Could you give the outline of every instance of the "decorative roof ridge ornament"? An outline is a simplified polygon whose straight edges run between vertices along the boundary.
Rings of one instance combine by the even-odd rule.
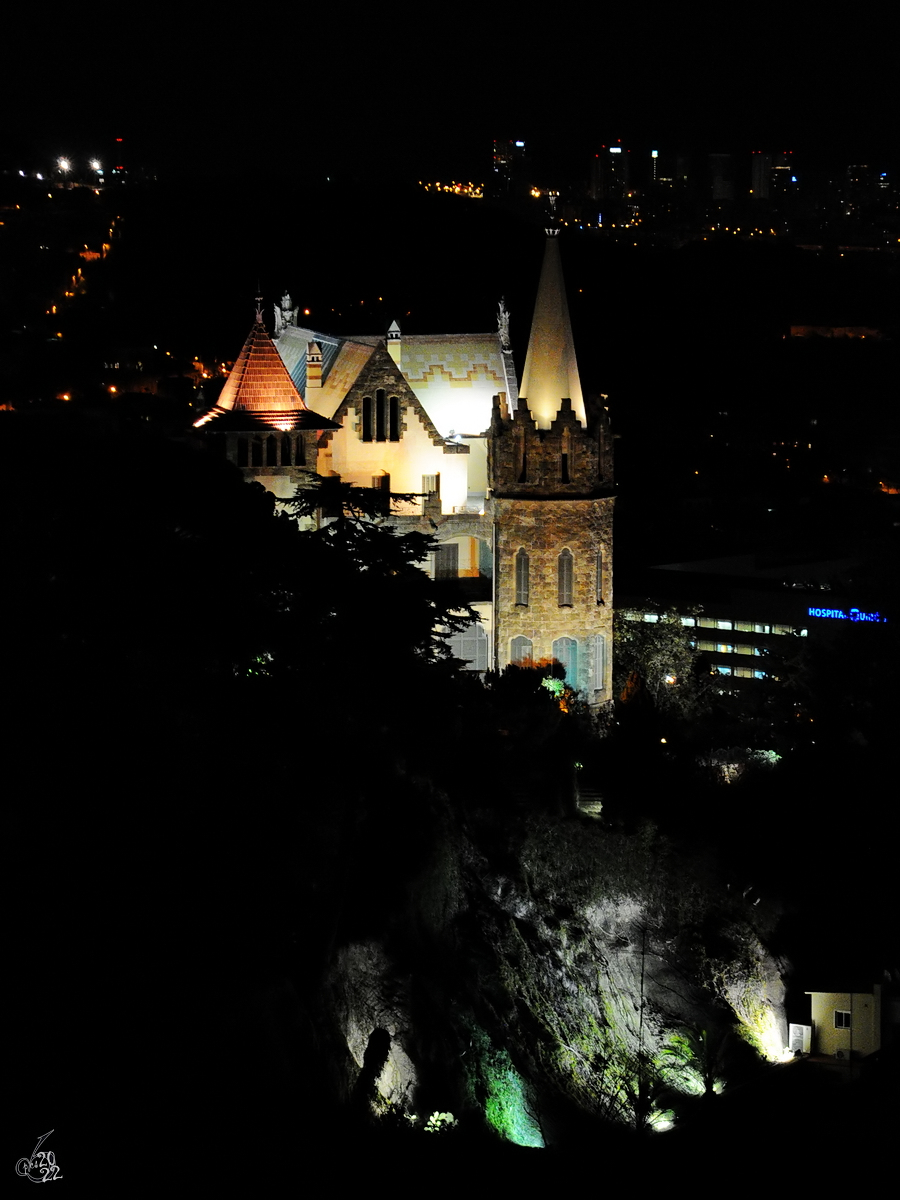
[[[558,237],[560,230],[559,219],[556,213],[556,209],[557,193],[550,191],[548,194],[548,199],[550,210],[547,215],[548,219],[548,223],[545,227],[545,232],[548,238]]]
[[[498,332],[500,339],[502,350],[508,350],[511,348],[510,337],[510,314],[505,301],[505,297],[501,297],[498,307]]]
[[[278,337],[289,327],[297,325],[299,308],[293,304],[291,294],[286,289],[280,303],[273,303],[274,323],[274,337]]]

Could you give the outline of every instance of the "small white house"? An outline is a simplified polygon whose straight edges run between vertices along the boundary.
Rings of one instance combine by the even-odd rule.
[[[879,1049],[881,1045],[882,1011],[882,985],[876,983],[869,992],[808,992],[811,998],[811,1015],[813,1031],[813,1051],[819,1054],[848,1059],[865,1057]]]

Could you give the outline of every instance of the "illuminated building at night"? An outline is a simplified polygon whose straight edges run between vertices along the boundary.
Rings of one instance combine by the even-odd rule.
[[[451,641],[453,652],[477,670],[555,658],[565,666],[568,680],[597,705],[611,699],[613,482],[611,437],[605,411],[589,412],[581,392],[555,228],[548,235],[521,388],[517,386],[504,307],[494,333],[405,336],[395,321],[386,336],[337,337],[300,326],[289,296],[276,306],[274,343],[258,317],[217,405],[197,423],[224,439],[227,456],[281,499],[288,500],[310,471],[386,492],[416,495],[415,501],[392,505],[390,520],[396,527],[423,529],[439,543],[426,567],[435,578],[458,578],[479,620]]]

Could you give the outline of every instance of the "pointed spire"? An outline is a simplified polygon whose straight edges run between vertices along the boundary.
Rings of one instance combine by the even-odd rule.
[[[587,424],[585,409],[575,353],[559,251],[558,230],[552,229],[548,233],[525,365],[519,395],[527,405],[539,428],[550,428],[564,398],[571,398],[573,411],[583,427]]]
[[[265,328],[261,310],[262,298],[258,296],[255,321],[242,350],[221,392],[217,406],[221,410],[243,410],[260,413],[295,413],[306,408],[273,342]]]

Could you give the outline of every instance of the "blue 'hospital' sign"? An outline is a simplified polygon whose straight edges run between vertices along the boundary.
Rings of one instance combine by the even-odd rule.
[[[814,617],[858,621],[887,623],[887,618],[881,616],[879,612],[864,612],[856,608],[852,608],[847,612],[838,608],[826,608],[809,606],[807,615]]]

